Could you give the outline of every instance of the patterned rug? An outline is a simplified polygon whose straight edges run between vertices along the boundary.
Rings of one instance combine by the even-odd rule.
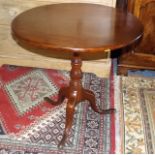
[[[120,115],[119,106],[119,92],[117,89],[120,81],[112,74],[109,79],[99,78],[93,74],[85,73],[83,76],[83,83],[84,87],[93,91],[96,95],[97,105],[103,108],[116,107],[116,113],[114,114],[101,115],[92,111],[87,101],[77,105],[74,120],[69,139],[67,143],[63,149],[58,149],[57,146],[62,137],[65,124],[65,115],[66,99],[63,104],[59,106],[53,106],[42,99],[46,96],[50,96],[50,99],[57,100],[57,94],[60,87],[68,85],[69,79],[69,73],[65,71],[48,70],[42,69],[10,66],[6,65],[0,68],[0,153],[88,153],[119,153],[120,151],[121,142],[117,142],[120,137],[120,130],[119,121]],[[114,101],[117,100],[117,105]]]
[[[122,99],[122,105],[124,120],[123,119],[124,125],[124,153],[131,154],[151,154],[155,153],[155,79],[151,78],[139,77],[122,77],[121,82],[122,90],[123,94]]]

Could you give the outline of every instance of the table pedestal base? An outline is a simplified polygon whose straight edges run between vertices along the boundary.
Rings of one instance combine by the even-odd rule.
[[[75,106],[80,102],[86,100],[88,100],[92,109],[96,112],[97,112],[101,114],[105,114],[114,112],[114,109],[108,109],[104,110],[98,109],[98,107],[96,105],[96,101],[94,93],[91,91],[83,88],[82,85],[81,78],[82,80],[82,73],[81,69],[82,61],[79,54],[78,53],[74,53],[71,65],[72,65],[70,76],[71,77],[70,84],[68,87],[61,88],[59,91],[58,98],[57,102],[52,101],[50,98],[46,97],[45,98],[46,101],[54,105],[60,105],[66,97],[68,99],[67,103],[66,112],[66,120],[64,133],[63,137],[58,146],[58,147],[63,146],[64,146],[66,138],[70,131],[72,125],[74,112],[75,110]]]

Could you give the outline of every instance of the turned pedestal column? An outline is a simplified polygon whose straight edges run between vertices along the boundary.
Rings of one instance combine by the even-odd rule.
[[[82,87],[82,70],[81,72],[82,61],[79,53],[73,53],[73,57],[71,62],[72,68],[70,74],[70,83],[68,87],[66,87],[60,88],[57,102],[53,102],[50,98],[46,97],[45,98],[46,101],[52,103],[50,104],[58,105],[64,102],[62,101],[66,98],[68,99],[67,103],[66,112],[66,118],[65,129],[63,137],[60,143],[59,142],[59,146],[63,146],[67,136],[68,135],[72,125],[74,112],[75,110],[75,106],[82,101],[87,100],[89,101],[90,105],[94,111],[99,113],[102,114],[106,114],[114,111],[114,109],[103,109],[105,110],[98,109],[100,108],[96,106],[96,101],[94,93],[91,91]]]

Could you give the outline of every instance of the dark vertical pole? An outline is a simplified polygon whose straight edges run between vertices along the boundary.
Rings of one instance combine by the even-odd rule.
[[[117,0],[116,3],[116,7],[124,10],[128,10],[127,9],[128,0]]]

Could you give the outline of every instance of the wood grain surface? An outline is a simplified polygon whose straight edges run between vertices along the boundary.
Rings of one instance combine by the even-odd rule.
[[[72,51],[83,53],[87,52],[92,53],[103,52],[108,49],[113,50],[126,47],[133,44],[141,38],[143,33],[143,27],[139,20],[130,13],[125,12],[121,10],[101,5],[82,3],[65,3],[61,4],[47,5],[43,6],[34,8],[22,13],[15,18],[12,23],[12,33],[15,38],[20,44],[32,47],[38,49],[44,49],[43,54],[45,55],[53,52],[53,50],[58,54],[60,52],[65,55],[64,51],[65,52],[74,52]]]

